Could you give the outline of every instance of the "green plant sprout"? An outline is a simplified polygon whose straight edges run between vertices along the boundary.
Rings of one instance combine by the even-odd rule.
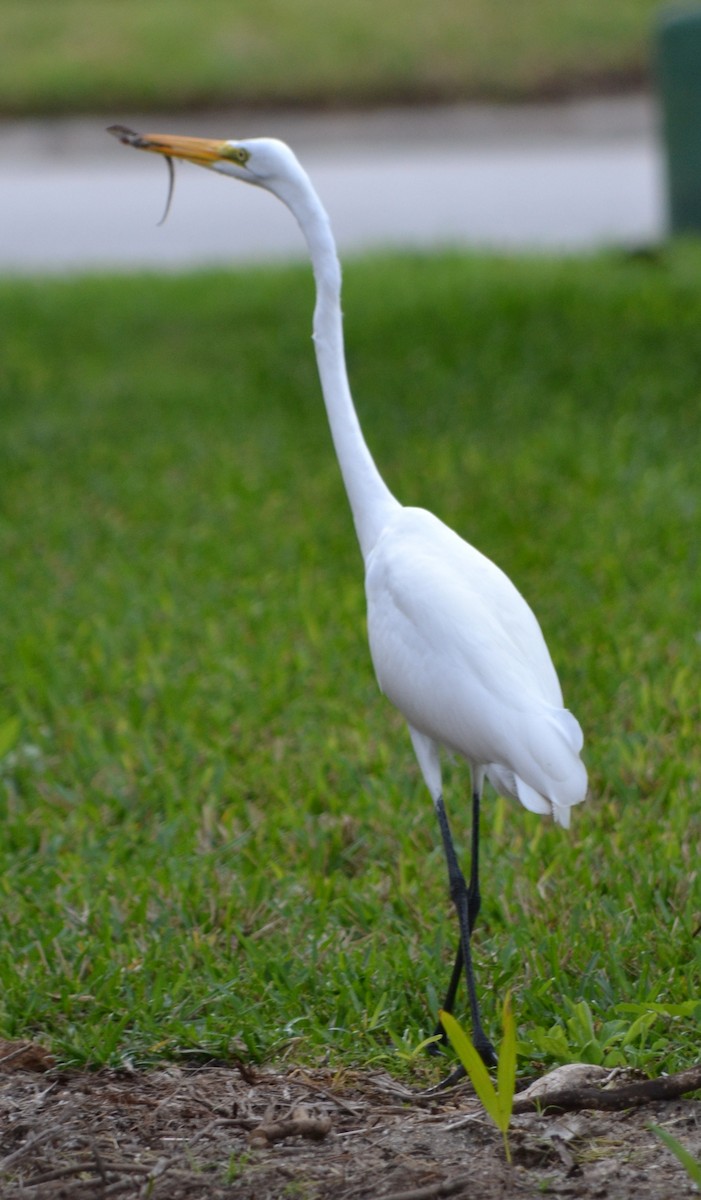
[[[651,1124],[649,1127],[676,1157],[686,1171],[689,1177],[697,1186],[701,1186],[701,1162],[694,1158],[686,1148],[666,1130],[658,1126]]]
[[[508,992],[504,1002],[502,1018],[503,1036],[498,1056],[497,1073],[496,1089],[481,1058],[468,1037],[454,1017],[443,1010],[439,1010],[440,1020],[451,1043],[467,1073],[481,1103],[502,1134],[506,1160],[510,1165],[511,1161],[508,1133],[512,1113],[516,1071],[516,1027],[511,1004],[511,996]]]

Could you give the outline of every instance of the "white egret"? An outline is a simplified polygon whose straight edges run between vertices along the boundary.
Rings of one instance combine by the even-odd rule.
[[[485,776],[502,796],[513,797],[534,813],[551,814],[560,825],[568,827],[571,807],[584,799],[588,780],[580,755],[583,740],[579,723],[564,706],[559,682],[540,628],[532,611],[505,573],[428,511],[401,505],[387,488],[365,443],[351,397],[345,363],[340,297],[341,272],[329,219],[305,171],[287,145],[274,139],[225,140],[138,134],[116,126],[110,132],[137,148],[189,161],[272,192],[290,208],[307,242],[316,284],[313,336],[318,369],[331,432],[364,561],[369,646],[380,689],[406,718],[417,759],[436,810],[447,864],[449,887],[459,922],[460,940],[444,1007],[451,1011],[461,976],[466,975],[474,1044],[487,1065],[495,1060],[494,1050],[482,1026],[471,957],[471,935],[480,906],[479,863],[480,802]],[[443,801],[440,758],[442,748],[461,756],[470,766],[472,785],[472,852],[469,885],[460,870]]]

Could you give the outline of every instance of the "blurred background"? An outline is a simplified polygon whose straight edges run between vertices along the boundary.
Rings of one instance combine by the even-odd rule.
[[[168,184],[162,163],[128,152],[104,135],[104,127],[116,121],[140,129],[218,136],[276,135],[290,141],[311,172],[330,213],[343,252],[379,246],[466,246],[570,250],[617,243],[637,246],[658,240],[665,223],[660,141],[651,64],[659,6],[654,0],[528,0],[401,0],[339,0],[332,6],[317,0],[214,0],[197,5],[188,0],[58,0],[5,0],[0,11],[0,43],[4,49],[0,88],[0,169],[5,219],[0,230],[0,270],[35,271],[179,265],[303,256],[301,238],[275,202],[218,185],[190,167],[179,171],[172,215],[156,232]]]

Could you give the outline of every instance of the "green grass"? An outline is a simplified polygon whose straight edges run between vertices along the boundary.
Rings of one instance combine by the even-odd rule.
[[[309,336],[312,284],[305,268],[227,274],[5,283],[0,288],[2,622],[0,626],[1,843],[0,1035],[44,1038],[66,1062],[146,1062],[163,1055],[244,1053],[254,1059],[404,1064],[434,1025],[456,937],[437,830],[401,719],[377,692],[365,642],[361,564],[325,423]],[[701,992],[700,617],[701,253],[683,246],[652,262],[626,257],[564,262],[402,257],[351,264],[345,290],[349,363],[359,409],[378,464],[400,499],[429,506],[508,570],[540,617],[570,704],[584,726],[592,799],[575,813],[571,835],[493,796],[485,804],[482,914],[476,937],[477,971],[487,1027],[496,1033],[503,996],[512,989],[523,1065],[580,1057],[671,1070],[697,1058]],[[468,831],[467,771],[456,763],[447,772],[447,804],[464,850]],[[419,1055],[416,1068],[429,1076],[438,1069]]]
[[[402,0],[379,5],[371,0],[280,0],[268,4],[257,0],[211,0],[205,5],[193,5],[190,0],[60,0],[4,0],[0,10],[0,44],[3,48],[3,68],[0,74],[0,110],[6,113],[98,111],[119,115],[119,110],[219,104],[362,104],[481,97],[499,99],[567,92],[605,84],[639,83],[646,76],[651,26],[659,9],[657,0],[569,0],[565,5],[551,0],[462,0]]]

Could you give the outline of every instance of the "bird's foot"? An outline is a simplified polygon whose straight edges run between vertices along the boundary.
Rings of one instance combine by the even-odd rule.
[[[432,1057],[442,1057],[448,1039],[442,1024],[439,1023],[433,1032],[431,1039],[427,1043],[425,1049]]]
[[[482,1033],[481,1033],[473,1039],[473,1045],[486,1067],[493,1067],[497,1065],[498,1059],[494,1046],[488,1038]]]
[[[487,1068],[497,1066],[498,1058],[494,1047],[481,1028],[473,1038],[473,1045]],[[433,1057],[442,1057],[448,1040],[445,1030],[440,1023],[435,1029],[431,1039],[424,1048]]]
[[[457,1085],[466,1075],[466,1071],[462,1064],[458,1064],[443,1080],[422,1091],[421,1095],[436,1095]]]
[[[474,1047],[487,1068],[497,1066],[498,1059],[494,1046],[484,1033],[480,1033],[473,1041]],[[443,1080],[422,1092],[421,1094],[430,1095],[442,1092],[458,1084],[468,1073],[460,1062]],[[431,1055],[438,1056],[442,1054],[441,1044],[437,1042],[430,1042],[426,1048]]]

